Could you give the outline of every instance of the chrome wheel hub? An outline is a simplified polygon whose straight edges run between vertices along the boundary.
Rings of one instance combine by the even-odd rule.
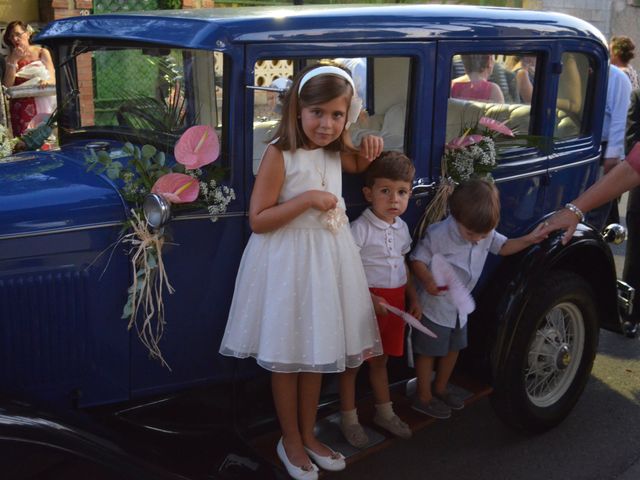
[[[527,364],[524,370],[524,382],[528,398],[536,406],[541,408],[550,406],[558,402],[570,387],[576,375],[584,348],[585,334],[584,321],[581,311],[575,304],[567,302],[554,306],[543,318],[530,343],[527,358]]]

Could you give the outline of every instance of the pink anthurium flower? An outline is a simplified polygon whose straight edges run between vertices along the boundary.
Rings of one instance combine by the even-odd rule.
[[[498,122],[497,120],[487,117],[481,117],[479,120],[479,125],[483,126],[488,129],[507,136],[514,137],[514,132],[505,125],[506,122]]]
[[[467,147],[472,144],[479,143],[482,139],[482,135],[476,134],[470,135],[464,134],[463,136],[455,138],[451,142],[446,145],[446,148],[452,150],[458,150]]]
[[[153,186],[151,192],[159,194],[166,198],[170,202],[175,204],[192,202],[198,197],[199,191],[199,184],[198,180],[186,174],[174,173],[164,175],[157,180]]]
[[[186,130],[175,145],[174,151],[176,160],[190,170],[196,169],[213,162],[218,158],[220,149],[218,137],[216,133],[210,126],[204,125],[196,125]]]

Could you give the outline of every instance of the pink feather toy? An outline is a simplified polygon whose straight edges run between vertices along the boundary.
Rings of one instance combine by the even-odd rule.
[[[434,254],[431,263],[431,269],[435,282],[442,290],[447,292],[446,295],[451,302],[457,309],[459,314],[463,315],[467,315],[475,310],[475,302],[470,292],[460,280],[451,266],[443,256],[439,254]]]

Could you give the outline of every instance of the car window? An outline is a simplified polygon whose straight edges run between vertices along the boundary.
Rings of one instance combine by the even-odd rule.
[[[116,130],[123,133],[151,132],[177,138],[188,127],[195,124],[206,124],[212,126],[222,135],[223,123],[223,55],[218,52],[161,48],[128,48],[98,47],[89,49],[85,47],[74,57],[75,63],[72,68],[63,69],[63,80],[70,92],[78,91],[78,100],[76,106],[66,108],[67,113],[62,120],[62,127],[70,130],[87,129]]]
[[[358,146],[364,137],[369,134],[382,136],[385,144],[385,150],[406,151],[406,119],[409,94],[411,59],[407,57],[332,57],[330,58],[298,59],[266,59],[256,62],[255,69],[254,85],[258,87],[272,87],[271,91],[267,89],[254,89],[253,135],[253,170],[256,174],[263,153],[269,141],[273,137],[281,117],[281,93],[278,89],[287,87],[287,81],[292,79],[297,65],[302,66],[314,63],[338,63],[351,70],[356,89],[363,98],[364,109],[357,122],[349,128],[354,146]]]
[[[554,135],[557,139],[565,139],[579,136],[586,127],[585,115],[586,107],[586,95],[593,70],[590,58],[585,54],[574,52],[565,52],[562,56],[562,71],[559,81],[556,108],[556,119]]]
[[[504,122],[515,133],[525,135],[532,133],[532,113],[531,106],[534,102],[536,94],[535,81],[535,71],[540,62],[539,57],[535,53],[505,54],[497,52],[479,53],[458,53],[451,58],[451,82],[447,113],[446,142],[463,135],[466,130],[476,126],[480,117],[485,116]]]

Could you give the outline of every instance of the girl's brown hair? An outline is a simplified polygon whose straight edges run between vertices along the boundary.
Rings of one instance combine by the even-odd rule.
[[[11,37],[13,36],[13,31],[18,27],[22,28],[26,32],[30,35],[28,26],[20,20],[16,20],[10,22],[7,26],[4,33],[3,38],[4,43],[11,49],[16,48]],[[30,37],[29,43],[31,43],[31,39]]]
[[[481,179],[473,179],[461,183],[456,186],[449,200],[449,207],[452,217],[466,228],[476,233],[483,234],[495,229],[500,219],[500,205],[499,192],[493,183],[489,181]]]
[[[308,145],[309,141],[303,130],[299,116],[302,108],[325,103],[341,96],[345,96],[348,108],[354,93],[351,86],[347,80],[336,75],[327,74],[314,77],[307,81],[298,95],[300,80],[308,72],[325,64],[315,64],[305,68],[298,73],[283,100],[282,115],[281,121],[272,139],[277,141],[273,144],[281,150],[293,152],[297,149]],[[324,148],[334,151],[353,151],[352,145],[345,127],[339,138]],[[331,64],[344,70],[349,74],[348,70],[337,64]]]

